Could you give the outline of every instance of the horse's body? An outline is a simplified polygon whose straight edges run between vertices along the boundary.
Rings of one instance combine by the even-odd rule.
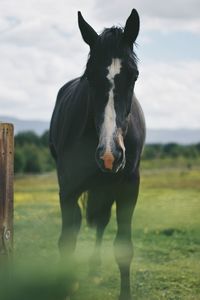
[[[75,247],[77,235],[81,224],[81,212],[77,201],[82,192],[88,192],[87,215],[88,223],[96,227],[97,233],[95,250],[92,261],[99,261],[99,247],[101,243],[104,229],[109,221],[112,205],[115,200],[118,228],[115,243],[115,253],[121,276],[121,286],[120,299],[126,300],[130,298],[130,283],[129,272],[132,255],[131,226],[131,221],[139,190],[139,169],[140,157],[145,137],[145,128],[143,115],[139,103],[132,92],[130,103],[130,108],[126,115],[126,129],[123,133],[122,121],[122,116],[117,120],[117,108],[113,109],[112,105],[106,104],[106,100],[111,103],[116,100],[117,90],[117,75],[124,70],[122,62],[123,58],[115,54],[113,59],[112,54],[105,66],[106,76],[111,83],[107,93],[103,84],[98,92],[104,91],[106,96],[102,97],[104,113],[104,122],[98,108],[99,103],[94,103],[94,98],[87,72],[81,77],[70,81],[60,89],[53,114],[50,129],[50,148],[56,162],[60,192],[60,199],[62,218],[62,230],[59,245],[62,253],[71,254]],[[90,42],[85,37],[81,22],[88,25],[79,14],[79,26],[84,39],[91,47],[91,59],[93,49]],[[109,33],[110,34],[122,29],[112,28]],[[89,61],[86,71],[90,68]],[[115,117],[113,119],[112,110]]]

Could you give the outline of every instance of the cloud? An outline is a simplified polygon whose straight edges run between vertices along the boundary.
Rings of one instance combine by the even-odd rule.
[[[0,78],[0,82],[1,88],[0,92],[1,114],[14,115],[23,118],[32,118],[49,119],[54,105],[57,92],[60,86],[73,77],[82,75],[87,56],[88,48],[83,42],[78,29],[77,20],[77,13],[78,9],[83,9],[84,4],[92,7],[90,0],[86,0],[81,4],[75,4],[71,1],[70,5],[66,5],[66,1],[59,0],[59,5],[53,1],[23,0],[19,0],[13,10],[13,1],[9,0],[3,2],[2,8],[0,12],[0,40],[1,44],[0,51],[0,63],[1,67]]]
[[[98,19],[107,22],[120,22],[121,25],[124,25],[126,20],[132,9],[132,8],[136,8],[140,14],[142,30],[173,31],[175,30],[180,31],[187,31],[194,32],[200,34],[200,0],[173,0],[173,3],[169,3],[169,1],[151,0],[136,0],[132,2],[128,0],[121,1],[121,0],[110,1],[106,1],[103,6],[101,0],[96,0],[96,15]]]
[[[17,4],[12,0],[8,0],[1,3],[0,20],[0,63],[1,67],[0,78],[0,114],[15,116],[25,119],[33,118],[49,120],[52,112],[58,90],[67,81],[82,74],[85,66],[89,49],[87,45],[83,42],[77,24],[77,11],[81,10],[87,21],[99,32],[106,26],[124,24],[132,8],[132,1],[107,1],[103,3],[99,0],[68,1],[64,0],[28,0],[18,0]],[[200,62],[191,56],[191,60],[167,63],[153,59],[149,62],[143,58],[144,64],[140,66],[140,78],[136,86],[136,92],[143,106],[149,127],[200,127],[199,104],[199,97],[200,91],[199,84],[200,80],[199,76]],[[173,5],[156,0],[134,0],[134,6],[140,11],[142,27],[141,44],[142,48],[149,43],[154,44],[154,38],[148,34],[148,30],[189,30],[193,32],[197,32],[199,24],[200,1],[173,0]],[[170,47],[169,38],[166,46]]]
[[[152,128],[200,128],[200,100],[199,102],[200,88],[199,84],[200,78],[200,72],[199,74],[200,64],[199,60],[194,62],[180,62],[171,64],[167,63],[149,63],[141,66],[140,77],[136,86],[136,95],[141,103],[146,117],[147,127]]]
[[[55,100],[57,92],[60,86],[72,78],[83,73],[83,67],[82,56],[78,55],[78,51],[74,50],[74,55],[68,56],[52,50],[48,51],[47,49],[38,48],[34,46],[25,47],[11,45],[13,47],[2,47],[0,50],[0,63],[1,67],[0,80],[1,88],[0,92],[1,114],[17,115],[19,117],[24,118],[31,117],[43,119],[49,119]],[[6,106],[2,105],[2,100],[4,104],[6,100],[10,105],[10,109]],[[86,61],[86,56],[83,60]]]

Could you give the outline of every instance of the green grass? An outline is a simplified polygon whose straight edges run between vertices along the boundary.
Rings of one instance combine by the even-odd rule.
[[[134,258],[132,266],[132,288],[134,299],[143,300],[155,300],[159,299],[178,300],[200,300],[200,170],[176,169],[166,168],[162,169],[145,169],[142,173],[141,190],[133,221]],[[54,173],[45,175],[18,177],[15,182],[15,260],[18,267],[16,273],[13,289],[15,295],[12,299],[26,299],[61,300],[63,291],[70,289],[70,279],[64,280],[64,267],[61,272],[58,266],[59,256],[57,246],[57,241],[60,230],[60,216],[56,176]],[[112,245],[116,230],[115,213],[114,206],[111,220],[106,230],[102,250],[102,259],[103,263],[101,271],[100,280],[93,280],[88,277],[88,260],[92,251],[94,239],[94,232],[86,226],[86,222],[83,223],[79,237],[76,254],[76,272],[71,273],[77,277],[80,283],[79,289],[71,298],[75,300],[116,300],[119,292],[119,276],[117,267],[114,259]],[[19,298],[17,298],[15,288],[19,290]]]

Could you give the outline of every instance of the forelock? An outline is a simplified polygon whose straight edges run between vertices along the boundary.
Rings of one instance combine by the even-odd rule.
[[[108,66],[111,62],[113,58],[120,58],[125,61],[126,61],[127,66],[128,64],[131,68],[133,66],[137,66],[137,57],[133,50],[129,47],[124,45],[123,40],[123,28],[113,26],[113,27],[109,28],[105,28],[101,34],[99,36],[94,47],[89,54],[86,70],[84,74],[85,75],[92,69],[96,66],[100,64],[104,64]]]

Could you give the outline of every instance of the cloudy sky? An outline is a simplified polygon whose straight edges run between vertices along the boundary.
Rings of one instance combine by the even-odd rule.
[[[77,26],[77,10],[81,11],[87,21],[100,33],[104,27],[115,25],[123,26],[133,7],[138,10],[141,20],[141,30],[137,41],[138,45],[136,52],[139,58],[139,66],[140,74],[135,91],[142,105],[146,117],[147,127],[152,128],[200,128],[200,0],[171,0],[167,1],[153,0],[115,0],[111,1],[95,0],[0,0],[0,115],[14,116],[24,119],[32,119],[49,120],[53,109],[58,89],[67,81],[83,73],[89,48],[83,42]]]

